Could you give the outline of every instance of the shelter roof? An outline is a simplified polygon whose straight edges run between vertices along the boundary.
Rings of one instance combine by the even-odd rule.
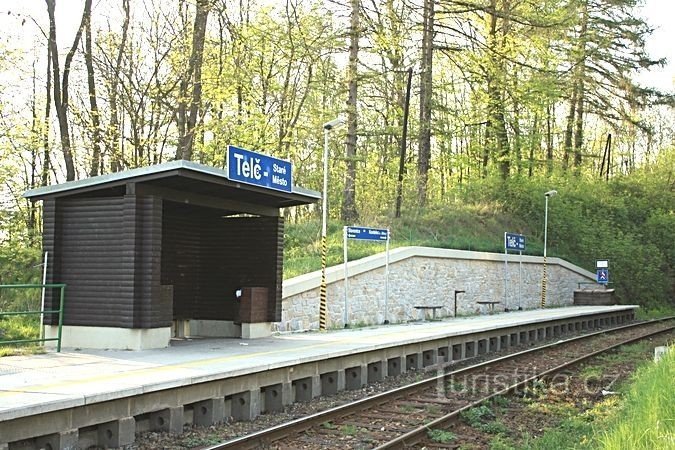
[[[75,196],[117,195],[131,192],[153,194],[174,200],[189,202],[189,198],[214,199],[214,206],[218,207],[219,199],[239,202],[273,208],[280,208],[312,203],[321,198],[321,193],[296,186],[292,186],[292,192],[284,192],[230,180],[225,170],[185,160],[177,160],[161,164],[122,171],[64,183],[32,189],[24,193],[24,197],[34,200]]]

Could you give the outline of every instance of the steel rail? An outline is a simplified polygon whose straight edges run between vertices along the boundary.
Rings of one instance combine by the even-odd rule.
[[[659,330],[643,335],[625,340],[602,349],[590,353],[550,369],[548,369],[526,379],[499,391],[486,396],[446,415],[438,418],[390,441],[386,443],[374,448],[374,450],[379,450],[405,448],[418,443],[426,439],[428,430],[446,427],[457,420],[462,412],[478,406],[496,397],[509,394],[536,381],[547,378],[567,368],[622,346],[659,334],[675,329],[675,325],[671,327]]]
[[[318,425],[338,419],[397,399],[417,390],[422,390],[433,386],[447,378],[475,371],[497,363],[545,351],[552,348],[606,334],[655,324],[675,319],[675,316],[663,318],[620,326],[562,340],[489,360],[460,369],[448,372],[365,398],[303,417],[253,433],[226,441],[213,446],[204,448],[203,450],[248,449],[262,448],[291,434],[297,434]],[[496,395],[502,395],[509,391],[510,387],[481,399],[422,426],[391,441],[383,446],[376,448],[397,448],[387,446],[399,441],[409,443],[404,439],[410,439],[414,433],[433,428],[439,420],[458,415],[461,411],[475,406]],[[546,375],[547,371],[528,378],[521,383],[527,383]],[[656,334],[672,330],[675,326],[652,333]],[[448,368],[449,364],[435,367]],[[578,359],[593,357],[587,355]],[[625,345],[624,341],[616,346]],[[643,336],[636,339],[645,339]],[[605,349],[600,352],[609,350]]]

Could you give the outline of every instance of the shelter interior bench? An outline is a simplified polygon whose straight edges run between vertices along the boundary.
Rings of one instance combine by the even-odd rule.
[[[498,301],[477,301],[477,304],[484,305],[488,305],[490,308],[490,312],[491,314],[494,313],[494,307],[495,305],[501,303]]]
[[[426,320],[426,311],[431,310],[432,312],[432,319],[435,319],[436,311],[436,310],[441,308],[444,306],[440,305],[434,305],[430,306],[422,305],[418,305],[413,307],[419,311],[420,310],[425,312],[424,317]]]

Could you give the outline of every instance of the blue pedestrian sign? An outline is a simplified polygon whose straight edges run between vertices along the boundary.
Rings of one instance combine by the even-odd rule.
[[[346,235],[348,239],[366,240],[379,241],[387,241],[389,237],[389,229],[380,229],[365,227],[349,226],[351,227],[346,227]]]
[[[505,232],[505,250],[525,251],[525,244],[526,240],[524,235]]]
[[[609,281],[609,275],[608,268],[599,268],[601,269],[597,269],[597,282],[601,284],[607,284]]]
[[[230,145],[227,154],[228,177],[230,180],[286,192],[292,192],[292,166],[291,162],[243,149]]]

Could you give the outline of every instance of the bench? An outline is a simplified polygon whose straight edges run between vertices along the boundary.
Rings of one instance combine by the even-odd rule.
[[[492,313],[494,313],[494,307],[496,304],[500,304],[500,302],[498,301],[477,301],[477,304],[484,305],[489,305],[491,314]]]
[[[436,310],[441,308],[444,306],[424,306],[420,305],[418,306],[414,306],[415,309],[425,311],[425,319],[426,317],[426,311],[428,310],[432,310],[432,319],[435,319]]]

